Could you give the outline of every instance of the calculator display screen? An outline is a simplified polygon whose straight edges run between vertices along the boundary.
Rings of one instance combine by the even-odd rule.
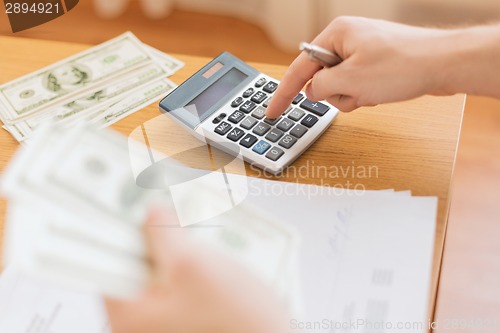
[[[225,98],[228,93],[246,79],[249,76],[235,68],[233,68],[223,75],[197,96],[186,105],[196,105],[196,111],[202,120],[204,113],[211,109],[211,107],[222,99]]]

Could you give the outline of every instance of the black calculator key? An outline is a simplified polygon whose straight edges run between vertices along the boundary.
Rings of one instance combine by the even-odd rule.
[[[288,115],[289,118],[295,121],[297,121],[301,119],[304,115],[306,113],[302,110],[298,108],[294,108]]]
[[[260,106],[252,113],[253,118],[254,117],[260,119],[264,118],[266,109]]]
[[[254,89],[250,87],[251,88],[246,89],[243,93],[242,95],[244,98],[248,98],[249,97],[254,93]]]
[[[227,138],[231,140],[236,142],[237,141],[246,133],[241,129],[239,128],[235,128],[231,130],[227,136]]]
[[[259,88],[263,86],[267,81],[266,79],[262,77],[263,78],[261,78],[255,82],[255,87]]]
[[[263,140],[261,140],[254,146],[252,150],[257,153],[261,155],[265,153],[271,146],[269,143]]]
[[[220,114],[212,120],[212,123],[217,124],[221,122],[226,116],[226,114],[224,113],[222,113]]]
[[[234,111],[228,118],[228,120],[235,124],[239,122],[245,117],[245,113],[244,113],[240,111]]]
[[[301,122],[301,124],[309,128],[311,128],[318,120],[318,118],[313,115],[308,114]]]
[[[277,128],[285,132],[289,130],[295,123],[292,120],[285,118],[277,125]]]
[[[306,110],[311,112],[319,116],[322,116],[331,108],[323,103],[310,101],[309,99],[305,99],[304,102],[302,102],[300,106]]]
[[[243,102],[243,98],[241,97],[237,97],[236,99],[232,101],[231,106],[233,107],[237,107]]]
[[[262,103],[267,97],[268,95],[261,91],[257,91],[251,98],[251,102],[252,101],[258,104]]]
[[[250,113],[254,108],[255,110],[256,105],[255,103],[247,100],[245,103],[240,106],[239,110],[244,112],[246,113]]]
[[[276,82],[270,81],[262,88],[265,92],[269,93],[273,93],[277,88],[278,84]]]
[[[270,125],[274,125],[280,121],[281,117],[275,118],[276,119],[266,118],[268,117],[264,118],[264,122]]]
[[[240,126],[246,129],[251,129],[258,121],[258,120],[250,116],[248,116],[241,122]]]
[[[265,101],[264,100],[263,106],[267,108],[267,107],[269,104],[272,98],[272,96],[270,97]]]
[[[291,148],[297,141],[298,140],[294,137],[290,135],[285,135],[279,142],[278,144],[283,147],[289,149],[287,148]]]
[[[272,147],[265,156],[269,159],[273,161],[277,161],[284,153],[285,152],[281,149],[277,147]]]
[[[284,134],[284,132],[276,128],[272,128],[266,136],[265,138],[270,141],[273,142],[277,142]]]
[[[308,130],[305,126],[298,124],[295,127],[290,130],[290,134],[296,137],[297,138],[301,138]]]
[[[292,104],[298,104],[304,97],[305,96],[301,93],[300,93],[293,99]]]
[[[257,137],[251,134],[248,134],[240,141],[240,145],[245,146],[243,147],[249,148],[257,141]]]
[[[264,135],[265,134],[270,130],[271,126],[265,123],[261,122],[254,127],[252,132],[260,136]]]
[[[219,134],[221,135],[225,135],[232,127],[230,124],[224,121],[223,121],[216,127],[214,131]]]

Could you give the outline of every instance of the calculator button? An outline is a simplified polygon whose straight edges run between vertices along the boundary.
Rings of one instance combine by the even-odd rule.
[[[282,115],[286,115],[292,108],[291,104],[282,114]]]
[[[263,91],[258,91],[251,97],[251,101],[252,101],[258,104],[262,103],[267,97],[268,95],[262,92]]]
[[[264,122],[270,125],[274,125],[282,118],[280,117],[274,119],[268,118],[266,118],[268,117],[264,118]]]
[[[277,88],[278,84],[272,81],[269,81],[263,88],[264,91],[268,93],[273,93]]]
[[[263,86],[267,81],[265,78],[261,78],[255,82],[255,87],[259,88]]]
[[[237,107],[243,102],[243,98],[241,97],[237,97],[236,99],[232,101],[231,106],[233,107]]]
[[[254,93],[254,89],[250,87],[251,88],[246,89],[243,93],[242,95],[244,98],[248,98],[249,97]]]
[[[272,98],[272,96],[270,97],[265,101],[264,100],[263,106],[267,108],[267,107],[269,104]]]
[[[245,146],[243,147],[250,148],[257,140],[257,139],[254,135],[250,134],[248,134],[240,141],[240,145]]]
[[[281,149],[277,147],[272,147],[265,156],[269,159],[273,161],[277,161],[284,153],[285,152]]]
[[[246,133],[242,130],[243,129],[235,128],[231,130],[227,136],[227,138],[231,140],[236,142],[237,141]]]
[[[284,132],[276,128],[272,128],[266,136],[265,138],[270,141],[273,142],[277,142],[284,134]]]
[[[291,120],[297,121],[301,119],[304,115],[306,113],[302,110],[298,108],[294,108],[288,115],[288,118],[293,119]]]
[[[260,106],[251,114],[256,118],[260,119],[264,118],[266,109]]]
[[[224,121],[223,121],[216,127],[214,131],[219,134],[221,135],[225,135],[232,127],[230,124]]]
[[[246,101],[245,103],[240,106],[239,110],[244,112],[247,113],[251,112],[256,106],[256,104],[250,101]]]
[[[264,135],[265,134],[270,130],[271,126],[265,123],[261,122],[255,126],[252,132],[260,136]]]
[[[228,118],[229,121],[236,124],[237,123],[241,121],[245,116],[245,113],[244,113],[240,111],[236,111],[232,113]]]
[[[301,138],[308,130],[305,126],[298,124],[295,127],[290,130],[290,134],[296,137],[297,138]]]
[[[252,150],[257,153],[261,155],[265,153],[271,146],[269,143],[263,140],[261,140],[254,146]]]
[[[318,118],[313,115],[308,114],[301,122],[301,124],[309,128],[311,128],[318,120]]]
[[[220,114],[212,120],[212,123],[217,124],[221,122],[226,116],[226,114],[224,113],[222,113]]]
[[[241,122],[240,126],[246,129],[251,129],[258,121],[258,120],[250,116],[248,116]]]
[[[305,96],[301,93],[300,93],[293,99],[292,104],[298,104],[304,97]]]
[[[308,111],[309,111],[319,116],[323,116],[330,108],[326,105],[322,103],[310,101],[309,99],[305,99],[304,102],[302,102],[300,106]]]
[[[288,149],[289,148],[293,146],[297,141],[298,140],[294,137],[290,135],[285,135],[279,142],[278,144],[283,147]]]
[[[285,132],[289,130],[294,124],[294,122],[292,120],[284,118],[277,126],[277,128]]]

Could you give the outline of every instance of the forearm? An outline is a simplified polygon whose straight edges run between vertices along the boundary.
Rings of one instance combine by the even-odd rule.
[[[442,67],[442,74],[440,77],[442,84],[442,91],[447,94],[462,93],[495,97],[500,99],[500,25],[491,25],[450,31],[448,39],[444,44],[449,50],[445,56],[440,59]]]

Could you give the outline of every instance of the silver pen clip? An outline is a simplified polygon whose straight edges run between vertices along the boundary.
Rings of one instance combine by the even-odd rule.
[[[299,47],[300,50],[306,52],[308,56],[308,58],[316,62],[320,65],[324,67],[332,67],[342,62],[342,58],[335,53],[313,44],[302,42]]]

